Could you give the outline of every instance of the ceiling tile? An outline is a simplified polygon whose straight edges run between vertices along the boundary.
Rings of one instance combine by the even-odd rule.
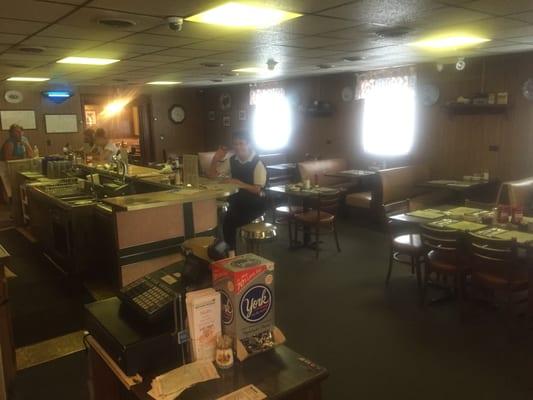
[[[71,15],[59,21],[63,25],[72,25],[80,28],[99,29],[114,31],[123,31],[136,32],[146,30],[158,26],[163,22],[161,18],[153,17],[121,12],[105,10],[87,7],[78,10]],[[136,24],[132,26],[123,28],[106,27],[108,26],[98,24],[98,19],[109,18],[129,20]]]
[[[219,40],[212,40],[208,41],[203,41],[184,46],[184,48],[205,50],[221,52],[235,50],[241,48],[248,48],[254,45],[252,44],[246,44],[234,42]]]
[[[491,14],[498,15],[506,15],[518,13],[533,10],[533,2],[530,0],[510,0],[512,1],[504,0],[478,0],[472,2],[465,5],[464,6],[470,9],[476,10]]]
[[[45,27],[46,23],[37,22],[29,21],[11,20],[11,19],[0,18],[0,32],[5,33],[18,34],[22,34],[26,35],[31,34]]]
[[[178,32],[169,29],[167,24],[165,23],[146,32],[147,33],[153,33],[177,38],[182,37],[202,39],[209,39],[233,33],[236,31],[230,29],[226,29],[210,25],[185,21],[182,30]]]
[[[431,0],[362,0],[322,12],[319,14],[340,18],[348,18],[361,23],[375,23],[391,25],[404,24],[413,21],[420,16],[422,12],[433,9],[443,7],[443,5]]]
[[[24,20],[48,22],[52,22],[67,14],[69,12],[75,9],[74,5],[69,5],[52,3],[30,0],[2,0],[0,3],[0,15],[4,18],[10,18]]]
[[[23,45],[36,46],[47,47],[62,48],[67,49],[73,51],[80,51],[103,44],[101,41],[74,39],[61,38],[49,37],[41,35],[36,35],[26,40],[22,43]]]
[[[289,54],[295,56],[306,57],[315,58],[313,57],[329,56],[339,54],[341,53],[337,51],[333,51],[329,49],[307,49],[291,47],[279,46],[280,49],[282,49]]]
[[[93,40],[102,41],[109,41],[121,38],[130,34],[129,32],[123,31],[119,31],[103,27],[85,28],[80,28],[68,25],[54,24],[42,31],[42,35],[47,36],[75,39]]]
[[[92,52],[97,53],[103,52],[111,55],[115,53],[117,54],[117,57],[124,57],[125,55],[134,54],[138,55],[148,53],[153,53],[164,49],[164,47],[149,46],[143,45],[137,45],[129,43],[111,42],[91,49],[88,51]]]
[[[158,52],[157,55],[177,56],[181,57],[192,58],[207,56],[212,55],[218,53],[213,51],[205,50],[192,49],[178,48],[172,48],[174,49],[169,49]]]
[[[495,53],[502,54],[506,53],[523,52],[528,52],[533,51],[533,44],[514,44],[512,45],[500,47],[493,47],[485,49],[484,50],[485,52],[490,53]]]
[[[287,46],[307,48],[313,49],[311,48],[327,47],[339,44],[346,42],[345,40],[330,38],[315,36],[305,36],[301,37],[289,39],[279,43]]]
[[[24,35],[8,34],[4,33],[0,33],[0,44],[14,44],[19,42],[23,40],[25,37]]]
[[[211,1],[201,0],[184,0],[180,1],[172,0],[159,0],[155,1],[135,0],[94,0],[91,4],[92,7],[123,11],[138,14],[164,17],[170,15],[185,16],[189,16],[193,14],[204,10],[208,8],[208,5],[212,5]]]
[[[133,58],[127,60],[127,62],[149,62],[158,64],[171,63],[178,62],[188,58],[189,57],[167,56],[156,54],[150,54],[148,55],[144,55]]]
[[[308,14],[311,13],[315,13],[325,9],[328,9],[346,3],[346,0],[282,0],[276,0],[274,4],[276,7],[284,10],[291,11]]]
[[[270,31],[275,32],[286,32],[290,33],[312,35],[335,30],[351,27],[357,24],[353,21],[343,20],[341,19],[310,15],[301,17],[271,28]]]
[[[475,11],[452,7],[441,8],[427,11],[421,14],[413,23],[414,26],[422,27],[431,29],[444,27],[466,23],[485,19],[491,17],[490,15]]]
[[[184,37],[176,36],[175,37],[163,35],[159,35],[143,33],[137,33],[137,34],[121,39],[117,40],[117,43],[132,43],[140,45],[148,45],[164,47],[177,47],[197,42],[200,40],[198,39],[188,38]]]
[[[533,24],[533,11],[529,11],[531,12],[526,12],[522,13],[514,14],[508,17],[510,18],[522,21]]]

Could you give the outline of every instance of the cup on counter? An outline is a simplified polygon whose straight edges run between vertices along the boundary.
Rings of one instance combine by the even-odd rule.
[[[310,179],[305,179],[304,182],[304,187],[305,189],[309,189],[311,188],[311,184]]]

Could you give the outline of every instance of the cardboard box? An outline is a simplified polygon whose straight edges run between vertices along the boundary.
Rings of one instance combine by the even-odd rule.
[[[221,293],[222,315],[222,327],[223,333],[233,337],[236,341],[246,339],[268,331],[273,331],[275,326],[274,299],[274,262],[253,254],[245,254],[236,257],[220,260],[212,264],[213,287]]]

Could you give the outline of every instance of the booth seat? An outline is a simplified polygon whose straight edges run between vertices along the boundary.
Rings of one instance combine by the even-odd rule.
[[[417,184],[428,181],[430,178],[428,167],[421,165],[414,165],[380,170],[377,175],[376,184],[372,191],[354,193],[346,195],[346,203],[348,206],[361,208],[376,208],[383,204],[388,204],[407,199],[410,199],[410,205],[413,210],[444,203],[450,200],[452,194],[446,190],[436,190],[417,187]]]
[[[211,165],[212,160],[215,154],[215,151],[212,151],[208,152],[199,152],[198,154],[199,164],[199,168],[200,168],[199,172],[201,176],[207,176],[207,174]]]
[[[521,206],[530,209],[533,202],[533,177],[528,177],[523,179],[513,181],[503,182],[498,193],[497,202],[499,204],[508,204],[512,206]]]
[[[346,160],[341,158],[332,158],[334,159],[329,159],[306,161],[298,163],[298,170],[301,181],[309,179],[313,185],[316,177],[320,186],[337,187],[345,186],[349,181],[344,178],[339,178],[326,176],[327,173],[343,171],[348,169],[348,164]]]

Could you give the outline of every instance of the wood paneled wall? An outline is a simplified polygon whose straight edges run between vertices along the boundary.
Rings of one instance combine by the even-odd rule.
[[[421,162],[429,163],[433,177],[456,178],[488,170],[493,177],[504,180],[533,176],[533,117],[533,103],[525,99],[521,93],[522,84],[533,75],[533,52],[473,59],[468,59],[465,71],[456,71],[453,64],[445,65],[443,72],[438,72],[434,63],[417,66],[419,84],[430,83],[440,88],[440,98],[437,104],[430,106],[419,105],[417,111],[417,139],[410,155],[402,158],[385,160],[389,166]],[[349,73],[286,80],[279,83],[298,104],[307,104],[313,99],[317,98],[331,102],[337,109],[331,117],[314,117],[303,114],[295,107],[293,136],[287,150],[295,160],[301,159],[307,152],[324,158],[334,156],[346,157],[355,166],[364,167],[383,160],[367,155],[362,151],[361,128],[363,104],[360,100],[346,103],[341,100],[342,87],[354,85],[354,74]],[[220,143],[229,141],[232,130],[249,127],[248,123],[238,122],[238,108],[246,109],[249,117],[248,95],[249,91],[248,84],[205,89],[205,106],[203,118],[207,120],[207,111],[216,110],[216,120],[206,122],[206,147],[212,149]],[[487,93],[505,91],[509,93],[510,108],[506,114],[496,115],[450,115],[443,105],[461,95],[470,96],[483,91]],[[229,93],[233,99],[233,107],[226,113],[221,111],[218,103],[221,93]],[[225,113],[231,116],[232,128],[222,128],[222,117]],[[489,151],[489,146],[496,146],[498,151]]]

